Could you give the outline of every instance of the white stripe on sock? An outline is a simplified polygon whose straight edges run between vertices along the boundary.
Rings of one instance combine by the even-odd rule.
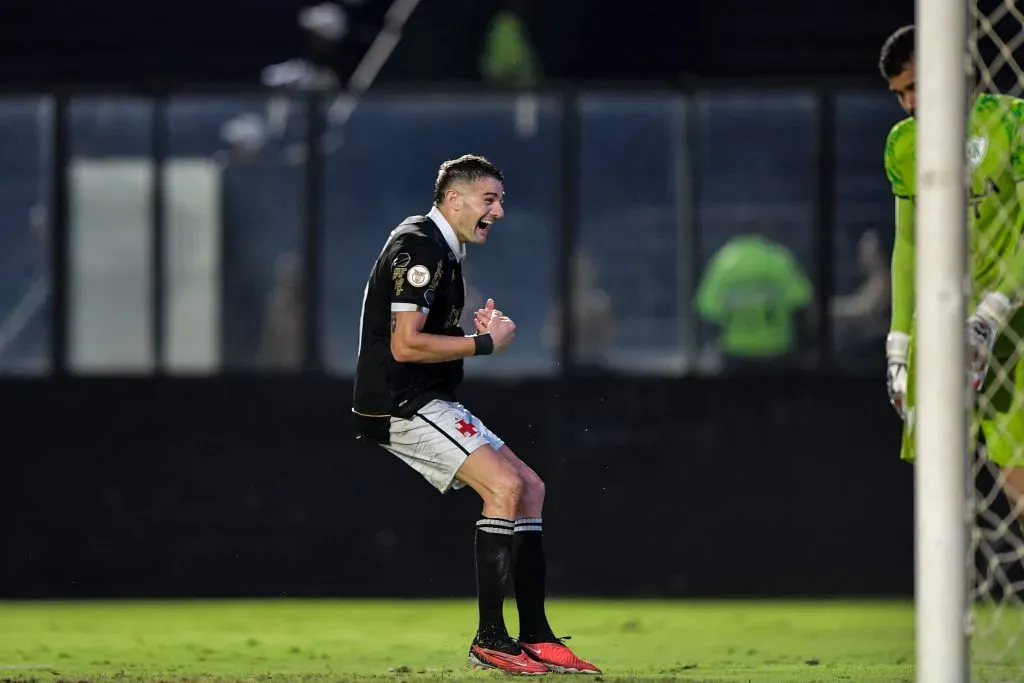
[[[502,527],[512,529],[515,525],[515,521],[497,518],[482,518],[476,522],[476,526],[489,526]]]
[[[521,518],[516,520],[515,527],[515,532],[542,532],[542,518]]]

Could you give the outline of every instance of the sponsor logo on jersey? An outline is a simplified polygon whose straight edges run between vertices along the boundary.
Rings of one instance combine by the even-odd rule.
[[[989,142],[987,136],[973,136],[968,140],[967,147],[967,156],[972,166],[978,166],[984,158],[987,152]]]

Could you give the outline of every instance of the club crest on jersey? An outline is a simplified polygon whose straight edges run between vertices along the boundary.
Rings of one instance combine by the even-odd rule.
[[[967,145],[967,157],[972,166],[978,166],[984,158],[987,152],[988,146],[988,138],[985,136],[974,136],[969,139]]]
[[[422,265],[416,265],[409,269],[406,276],[407,281],[413,286],[419,288],[426,286],[431,279],[431,274],[428,268]]]

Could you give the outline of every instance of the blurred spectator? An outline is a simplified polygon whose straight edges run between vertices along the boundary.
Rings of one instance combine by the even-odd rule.
[[[221,137],[228,146],[228,154],[231,162],[241,162],[252,161],[258,158],[267,141],[267,126],[259,115],[252,113],[246,113],[226,121],[221,127]]]
[[[542,80],[542,71],[540,62],[529,36],[526,19],[529,14],[529,6],[527,0],[507,0],[505,8],[498,11],[491,22],[481,58],[481,71],[486,82],[513,87],[527,88],[534,87]]]
[[[537,87],[542,79],[542,66],[528,34],[527,21],[530,11],[529,0],[506,0],[504,9],[499,10],[491,21],[481,57],[481,72],[486,83],[528,91],[517,97],[514,115],[514,127],[520,138],[529,138],[536,134],[539,121],[539,104],[536,96],[529,91]]]
[[[275,265],[274,285],[268,297],[265,313],[259,356],[260,365],[269,369],[281,369],[294,370],[301,367],[303,352],[303,321],[304,317],[302,271],[301,259],[295,253],[286,253],[279,257]]]
[[[831,315],[834,327],[834,335],[840,360],[845,363],[870,362],[881,362],[882,358],[880,354],[889,325],[890,297],[890,271],[887,256],[884,252],[879,233],[875,230],[866,230],[857,243],[857,261],[863,280],[856,290],[849,294],[835,297],[831,303]]]
[[[263,84],[272,88],[305,91],[337,90],[345,77],[339,73],[340,45],[348,33],[350,24],[348,15],[342,7],[332,2],[324,2],[318,5],[303,8],[298,14],[298,25],[306,36],[306,55],[265,67],[260,78]],[[268,100],[265,129],[272,135],[279,135],[286,127],[293,108],[291,102],[287,97],[275,97]]]
[[[812,287],[802,268],[788,249],[760,234],[739,235],[729,241],[711,257],[700,284],[696,299],[696,309],[702,319],[717,328],[717,345],[727,370],[774,366],[784,360],[796,360],[800,357],[802,337],[807,334],[809,325],[806,316],[812,297]]]
[[[572,260],[574,303],[572,317],[575,344],[574,355],[576,366],[583,371],[595,372],[603,370],[608,364],[608,354],[612,347],[614,334],[614,320],[611,299],[607,292],[598,286],[596,268],[590,258],[582,252],[577,252]],[[544,330],[542,342],[546,349],[558,349],[561,340],[562,304],[557,300],[550,309]]]
[[[305,90],[337,89],[340,80],[335,63],[340,43],[348,32],[349,20],[344,9],[332,2],[325,2],[315,6],[302,8],[298,15],[298,24],[307,34],[307,54],[303,57],[296,57],[283,63],[271,65],[265,68],[262,75],[263,83],[271,87],[281,87]]]

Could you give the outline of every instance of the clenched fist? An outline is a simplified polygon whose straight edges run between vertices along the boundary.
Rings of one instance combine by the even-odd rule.
[[[500,315],[500,311],[494,311],[485,331],[490,334],[494,344],[494,352],[501,352],[511,344],[515,336],[516,325],[509,317]]]
[[[477,333],[481,334],[487,331],[488,326],[495,313],[500,317],[504,314],[495,308],[495,304],[493,299],[488,299],[484,307],[475,311],[474,321]]]

